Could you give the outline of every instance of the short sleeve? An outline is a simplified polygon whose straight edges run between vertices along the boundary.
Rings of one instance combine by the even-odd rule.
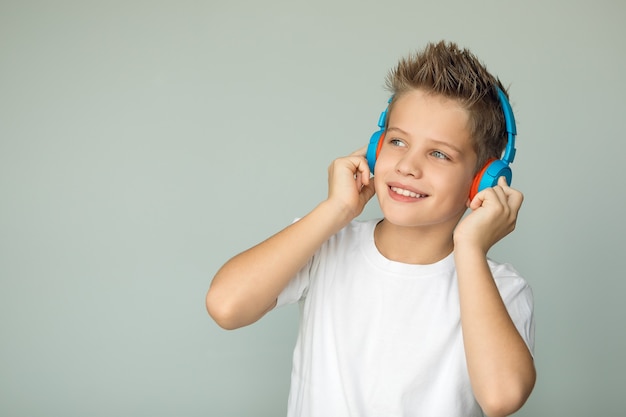
[[[286,305],[295,303],[305,296],[309,285],[311,265],[313,261],[313,257],[289,282],[287,285],[279,295],[277,299],[277,303],[276,307],[280,307]]]
[[[316,255],[309,260],[305,266],[301,268],[298,272],[289,282],[286,287],[282,290],[277,299],[277,303],[276,307],[280,307],[286,305],[295,303],[305,296],[309,285],[312,266],[316,259]],[[293,223],[297,222],[300,218],[296,218]]]
[[[503,301],[510,316],[516,328],[528,346],[530,352],[534,357],[535,333],[534,306],[534,299],[532,290],[529,284],[508,264],[498,265],[493,271],[496,283]]]

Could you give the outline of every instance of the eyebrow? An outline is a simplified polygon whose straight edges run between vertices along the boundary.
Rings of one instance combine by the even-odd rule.
[[[445,141],[435,139],[431,138],[427,138],[428,141],[436,144],[440,146],[447,147],[460,154],[464,153],[457,146]],[[387,132],[391,132],[396,131],[406,136],[410,136],[407,132],[399,128],[395,127],[389,127],[388,129],[387,127]]]

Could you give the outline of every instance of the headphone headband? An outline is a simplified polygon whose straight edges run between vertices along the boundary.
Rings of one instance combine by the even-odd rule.
[[[374,168],[379,151],[382,144],[381,136],[384,136],[385,126],[386,121],[390,103],[393,99],[392,95],[388,100],[388,104],[384,111],[380,115],[378,120],[378,124],[379,130],[374,133],[371,137],[366,153],[366,157],[371,173],[374,173]]]
[[[504,155],[501,159],[508,165],[514,161],[516,151],[515,144],[515,137],[517,133],[514,115],[510,104],[504,92],[498,87],[496,87],[500,103],[503,111],[508,139]]]

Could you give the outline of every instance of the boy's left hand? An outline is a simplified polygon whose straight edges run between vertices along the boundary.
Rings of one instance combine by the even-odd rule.
[[[459,245],[469,245],[479,248],[486,254],[493,245],[515,229],[517,216],[523,200],[523,194],[517,190],[509,187],[504,177],[500,177],[496,186],[481,191],[470,201],[469,208],[473,211],[463,219],[457,226],[454,232],[454,240],[455,248]]]

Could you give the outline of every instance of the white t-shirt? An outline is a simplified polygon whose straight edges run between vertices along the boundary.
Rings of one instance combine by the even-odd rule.
[[[428,417],[483,416],[482,412],[473,395],[467,370],[461,330],[458,290],[453,253],[436,263],[428,265],[411,265],[388,260],[379,253],[374,243],[374,229],[378,219],[364,222],[354,221],[326,242],[303,269],[290,282],[278,298],[278,306],[300,301],[300,329],[294,353],[288,411],[288,417],[374,417],[413,416]],[[534,345],[533,299],[530,287],[511,266],[489,261],[497,286],[515,325],[532,352]]]

